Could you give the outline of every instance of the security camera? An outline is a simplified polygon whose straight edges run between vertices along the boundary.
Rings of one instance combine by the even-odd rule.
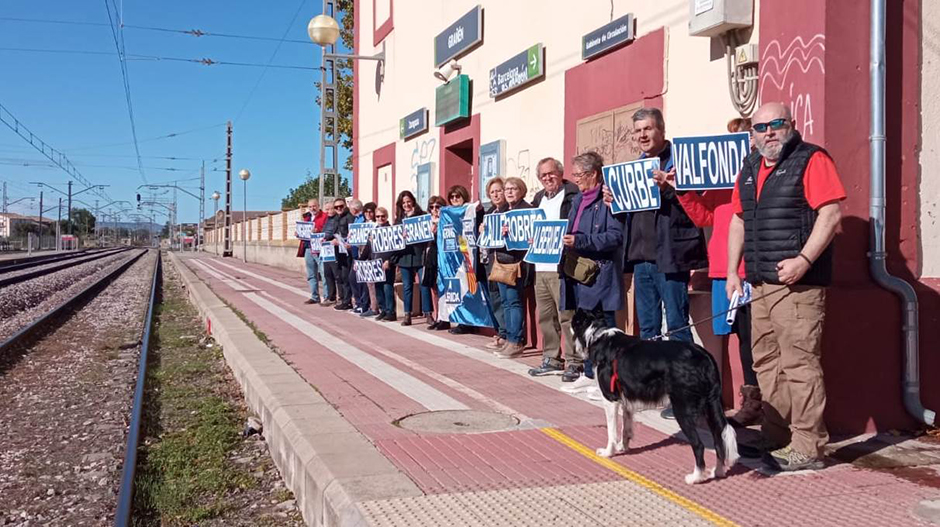
[[[462,68],[456,61],[452,61],[445,64],[438,70],[434,74],[435,77],[445,83],[447,83],[455,73],[459,73]]]

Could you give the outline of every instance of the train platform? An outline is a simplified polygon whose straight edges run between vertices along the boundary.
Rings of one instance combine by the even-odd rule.
[[[692,453],[675,424],[650,411],[638,413],[630,451],[607,460],[594,452],[607,441],[603,403],[561,391],[561,376],[531,377],[526,371],[540,361],[539,351],[530,348],[519,360],[499,359],[483,348],[490,338],[426,330],[422,322],[406,327],[303,303],[309,294],[304,276],[276,268],[202,254],[173,254],[172,259],[245,392],[248,405],[261,417],[275,460],[310,525],[523,525],[608,526],[631,525],[940,525],[940,445],[919,439],[894,442],[889,435],[856,437],[835,444],[825,470],[778,474],[766,470],[756,461],[743,460],[723,479],[687,486],[683,477],[693,469]],[[707,466],[715,466],[714,451],[707,451]]]

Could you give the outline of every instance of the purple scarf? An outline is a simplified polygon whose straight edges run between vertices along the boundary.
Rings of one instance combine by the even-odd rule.
[[[584,210],[596,199],[602,187],[599,185],[592,189],[583,193],[582,194],[582,199],[575,217],[572,233],[577,233],[579,226],[581,217]]]

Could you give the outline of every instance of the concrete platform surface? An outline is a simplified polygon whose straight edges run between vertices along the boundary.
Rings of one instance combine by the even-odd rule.
[[[309,294],[304,276],[279,269],[201,254],[173,256],[197,304],[245,391],[248,404],[261,417],[277,463],[310,525],[739,525],[930,525],[940,507],[940,453],[937,446],[915,441],[917,448],[906,448],[880,437],[853,439],[842,443],[823,471],[774,475],[755,462],[739,463],[727,478],[690,486],[683,479],[693,466],[692,454],[674,422],[660,419],[656,410],[639,413],[630,452],[607,460],[593,452],[607,441],[602,403],[563,392],[560,376],[530,377],[526,371],[541,360],[538,350],[528,350],[520,360],[499,359],[483,348],[489,338],[426,330],[421,318],[412,326],[363,319],[348,312],[303,303]],[[889,451],[904,452],[918,464],[850,463]],[[707,452],[707,463],[714,466],[714,451]]]

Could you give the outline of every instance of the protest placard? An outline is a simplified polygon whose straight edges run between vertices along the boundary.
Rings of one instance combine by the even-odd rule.
[[[372,246],[373,252],[378,254],[389,253],[405,249],[406,245],[404,238],[404,226],[400,224],[375,228],[372,232]]]
[[[354,268],[356,275],[357,283],[376,283],[385,281],[385,272],[383,268],[383,261],[379,259],[373,260],[358,260],[354,261]]]
[[[750,137],[747,132],[717,135],[674,138],[672,150],[676,172],[676,190],[700,190],[729,189],[734,187],[736,178],[742,167],[743,161],[750,152]]]
[[[320,246],[320,258],[321,262],[327,263],[336,261],[335,248],[332,243],[324,240]]]
[[[312,253],[317,254],[320,252],[320,248],[324,241],[325,235],[324,233],[312,233],[309,240]]]
[[[568,222],[564,220],[538,220],[533,223],[534,232],[532,244],[524,258],[524,262],[544,264],[560,264],[564,247],[562,241],[567,229]]]
[[[457,238],[457,230],[451,225],[447,225],[442,228],[442,241],[443,252],[459,252],[459,246]]]
[[[460,284],[460,280],[457,278],[447,278],[443,280],[444,291],[444,303],[451,305],[458,305],[461,303]]]
[[[432,224],[432,218],[430,214],[403,218],[404,229],[405,244],[413,244],[433,241]]]
[[[337,234],[334,237],[338,243],[336,246],[337,254],[344,254],[342,255],[348,254],[345,245],[347,242],[342,236]]]
[[[504,220],[503,214],[497,213],[493,213],[484,216],[483,221],[483,232],[479,238],[478,243],[479,247],[488,249],[501,248],[505,246],[505,241],[502,234],[502,227]]]
[[[296,233],[296,237],[301,240],[310,240],[312,234],[315,228],[314,222],[297,221],[295,229]]]
[[[477,246],[477,239],[474,231],[475,219],[464,219],[462,223],[462,235],[467,246],[472,248]]]
[[[366,245],[368,241],[368,237],[373,229],[375,228],[376,224],[372,222],[365,222],[367,223],[351,224],[349,226],[349,231],[347,241],[350,245],[357,246],[362,246]]]
[[[538,220],[543,220],[545,217],[545,212],[540,209],[522,209],[511,211],[504,213],[505,222],[508,226],[508,232],[505,238],[505,245],[508,250],[523,250],[528,249],[530,241],[533,236],[533,223]]]
[[[654,180],[652,172],[660,169],[660,161],[658,157],[652,157],[606,166],[602,168],[605,183],[613,196],[611,211],[615,214],[659,209],[661,203],[660,188]]]

